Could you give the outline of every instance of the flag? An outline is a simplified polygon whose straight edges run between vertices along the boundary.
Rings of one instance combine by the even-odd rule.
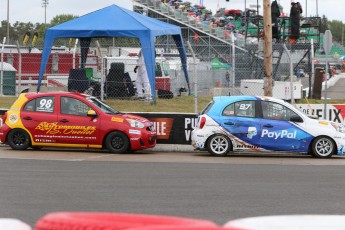
[[[26,32],[23,39],[23,45],[26,46],[31,36],[31,33],[30,32]]]
[[[36,42],[38,38],[38,32],[34,32],[33,38],[32,41],[32,47],[35,47]]]

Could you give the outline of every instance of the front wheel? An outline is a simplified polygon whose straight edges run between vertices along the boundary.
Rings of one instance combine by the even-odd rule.
[[[226,156],[231,149],[232,145],[230,139],[224,135],[220,134],[216,134],[216,135],[210,137],[210,138],[207,143],[207,149],[210,154],[214,156]]]
[[[27,149],[30,145],[30,137],[28,133],[24,130],[20,129],[14,129],[10,131],[8,135],[8,143],[11,148],[15,150],[23,150]]]
[[[331,157],[336,150],[336,148],[335,144],[332,139],[331,139],[328,137],[317,137],[312,143],[312,155],[318,158],[327,158]]]
[[[125,153],[129,148],[129,140],[127,136],[123,133],[119,131],[114,131],[110,133],[109,133],[105,140],[106,142],[105,144],[108,150],[112,153]]]

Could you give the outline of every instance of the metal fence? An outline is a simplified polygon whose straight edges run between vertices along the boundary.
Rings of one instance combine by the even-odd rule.
[[[187,93],[190,87],[189,95],[196,95],[196,88],[198,96],[228,95],[238,95],[242,94],[257,95],[263,95],[263,80],[264,76],[263,59],[263,46],[261,41],[255,44],[247,44],[244,48],[231,43],[225,44],[209,37],[190,33],[186,43],[187,53],[187,66],[190,84],[188,85],[181,67],[181,62],[175,45],[170,36],[164,36],[157,38],[155,47],[149,47],[155,49],[157,54],[155,66],[156,72],[156,91],[158,98],[169,98]],[[85,92],[104,99],[118,98],[125,99],[133,99],[138,95],[136,81],[137,75],[134,71],[136,65],[140,48],[137,42],[130,44],[126,43],[104,44],[92,47],[90,50],[85,68],[80,69],[80,54],[78,46],[70,49],[65,47],[54,47],[50,56],[46,70],[43,78],[41,90],[77,91]],[[293,95],[295,99],[310,96],[309,93],[313,83],[314,71],[316,67],[324,67],[325,63],[324,57],[316,52],[317,56],[313,58],[313,46],[309,43],[300,43],[292,45],[283,43],[274,43],[272,55],[273,63],[273,96],[284,99],[291,99],[290,83],[293,79]],[[1,94],[15,96],[25,89],[36,91],[41,58],[40,49],[29,49],[21,47],[11,51],[5,47],[1,55],[2,59],[1,70]],[[337,54],[329,57],[329,61],[335,69],[330,68],[330,76],[341,73],[345,69]]]

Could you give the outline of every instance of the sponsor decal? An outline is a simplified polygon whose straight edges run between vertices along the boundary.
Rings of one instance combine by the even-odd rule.
[[[123,122],[123,118],[112,117],[111,120],[111,121],[116,122]]]
[[[330,123],[323,121],[319,121],[318,123],[322,125],[328,125]]]
[[[250,140],[251,139],[255,136],[257,135],[257,131],[256,127],[248,127],[248,132],[247,136]]]
[[[258,151],[259,147],[257,146],[249,145],[237,142],[236,141],[237,146],[236,144],[236,148],[241,149],[251,149],[257,151]]]
[[[18,119],[18,115],[16,114],[11,114],[10,116],[9,114],[9,119],[8,119],[11,124],[13,124],[17,123]]]
[[[0,128],[3,124],[3,115],[0,115]]]
[[[140,132],[142,131],[138,130],[129,129],[129,133],[131,134],[135,134],[139,135],[142,133]]]
[[[96,130],[96,127],[94,126],[74,126],[58,125],[57,122],[51,123],[46,122],[41,122],[37,127],[36,125],[35,129],[43,131],[45,131],[46,134],[57,134],[76,135],[89,135],[93,134]]]
[[[266,129],[263,129],[261,134],[261,138],[262,137],[268,136],[266,137],[276,139],[283,138],[287,138],[291,139],[296,138],[297,131],[289,132],[288,130],[274,131],[270,131]]]

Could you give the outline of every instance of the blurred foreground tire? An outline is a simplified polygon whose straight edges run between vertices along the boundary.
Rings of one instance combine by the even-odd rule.
[[[118,213],[104,213],[82,212],[57,212],[55,213],[50,213],[37,220],[35,228],[37,230],[76,230],[81,229],[94,230],[115,230],[119,229],[123,230],[128,229],[171,229],[196,229],[205,230],[209,229],[214,230],[222,229],[212,222],[207,220],[192,219],[176,217],[162,216]]]
[[[31,227],[27,224],[17,219],[7,218],[0,218],[0,229],[3,230],[31,230]]]

